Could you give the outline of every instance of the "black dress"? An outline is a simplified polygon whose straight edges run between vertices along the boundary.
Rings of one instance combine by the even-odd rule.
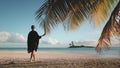
[[[36,31],[30,31],[28,35],[27,44],[27,49],[28,53],[32,52],[33,50],[37,51],[39,42],[39,40],[41,37],[41,35],[40,37]]]

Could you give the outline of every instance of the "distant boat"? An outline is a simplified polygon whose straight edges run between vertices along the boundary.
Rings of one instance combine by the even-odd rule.
[[[70,45],[69,48],[95,48],[92,46],[86,46],[84,45],[76,46],[73,41],[68,45]]]

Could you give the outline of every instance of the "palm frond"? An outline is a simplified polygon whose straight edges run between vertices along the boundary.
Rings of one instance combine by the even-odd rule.
[[[119,2],[113,11],[110,17],[110,18],[106,24],[99,39],[98,42],[97,47],[96,45],[96,49],[98,52],[102,49],[100,48],[108,48],[111,44],[111,38],[114,36],[120,37],[120,20],[119,18],[117,22],[116,16],[117,18],[119,16],[120,17],[119,13],[120,15],[120,0]]]
[[[39,20],[40,25],[44,28],[43,26],[45,25],[47,33],[48,32],[50,32],[50,30],[57,26],[59,24],[64,24],[64,26],[68,29],[70,29],[70,30],[78,28],[81,24],[82,22],[86,20],[90,17],[92,17],[92,19],[96,22],[94,23],[99,24],[101,23],[106,19],[111,8],[115,1],[119,1],[117,0],[46,0],[44,4],[40,7],[36,13],[36,19]],[[68,19],[68,21],[64,21],[67,19]],[[63,23],[67,23],[65,24]]]

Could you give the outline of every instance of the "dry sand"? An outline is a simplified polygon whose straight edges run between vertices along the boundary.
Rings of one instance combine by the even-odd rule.
[[[112,68],[120,68],[120,58],[101,58],[94,54],[86,54],[74,53],[70,53],[54,52],[37,52],[36,55],[36,61],[32,62],[29,62],[29,58],[30,54],[27,53],[22,51],[16,51],[18,52],[12,51],[0,51],[0,68],[109,68],[107,67]]]

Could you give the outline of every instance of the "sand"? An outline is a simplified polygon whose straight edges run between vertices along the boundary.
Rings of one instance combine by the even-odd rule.
[[[29,62],[29,56],[31,55],[23,51],[16,51],[18,52],[12,51],[0,51],[0,68],[109,68],[107,67],[112,68],[120,68],[120,58],[100,58],[98,55],[94,54],[90,54],[74,53],[70,53],[54,52],[37,52],[36,55],[36,61],[32,62]]]

